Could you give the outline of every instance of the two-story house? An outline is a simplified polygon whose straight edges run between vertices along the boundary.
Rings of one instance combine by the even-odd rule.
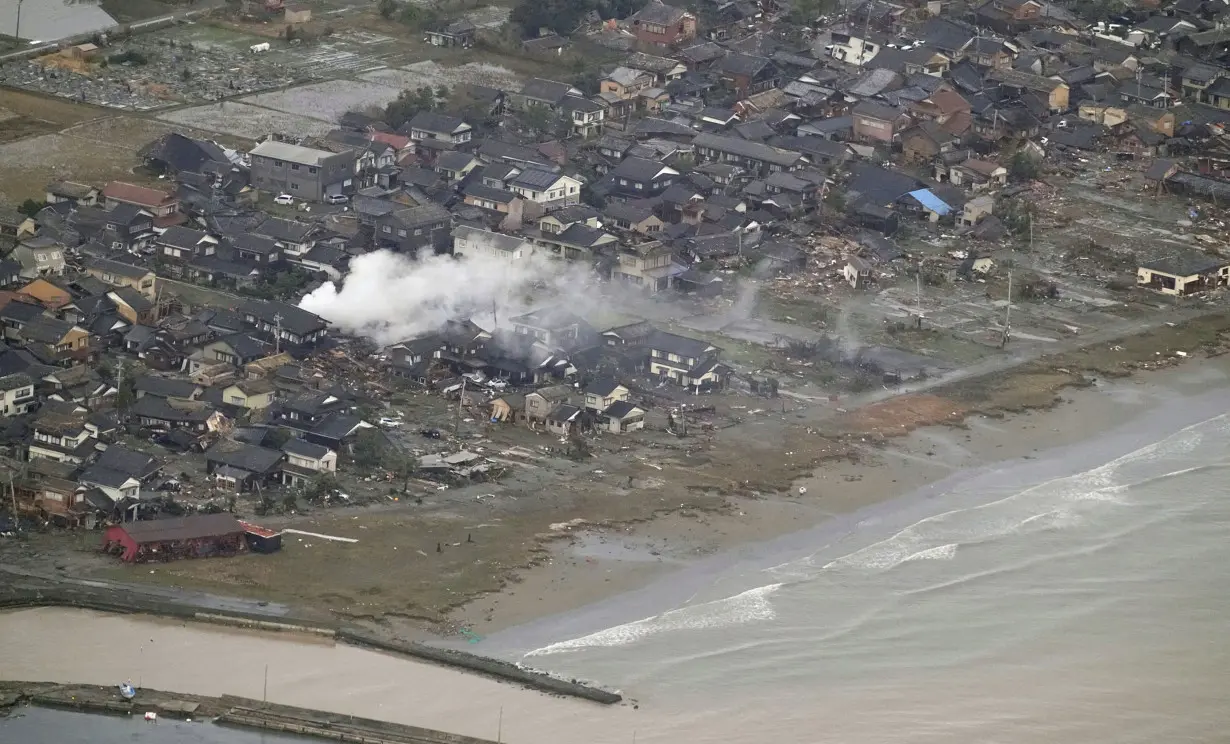
[[[683,9],[668,5],[658,0],[651,0],[645,6],[628,18],[627,22],[634,37],[644,44],[659,46],[673,46],[689,42],[697,36],[697,19],[695,15]]]
[[[462,224],[453,229],[453,255],[471,259],[488,260],[503,262],[512,262],[529,258],[535,254],[536,248],[533,243],[520,236],[508,235]]]
[[[257,264],[263,269],[274,268],[282,264],[282,253],[276,241],[268,237],[251,233],[244,233],[230,237],[227,241],[232,252],[235,260],[246,263]]]
[[[657,241],[620,246],[617,263],[612,269],[612,279],[639,286],[651,293],[656,293],[671,288],[674,278],[685,271],[684,267],[673,262],[671,248]]]
[[[322,229],[320,225],[292,220],[270,217],[251,230],[251,234],[264,237],[273,240],[283,257],[299,257],[311,252]]]
[[[626,157],[608,174],[608,181],[615,192],[633,198],[647,198],[659,195],[674,183],[680,172],[657,161],[638,157]]]
[[[36,402],[34,383],[30,376],[24,373],[14,373],[0,377],[0,416],[7,417],[19,416],[28,413],[34,406]]]
[[[779,170],[792,171],[802,167],[807,163],[804,156],[798,152],[776,148],[757,142],[716,134],[702,133],[693,140],[697,156],[701,159],[735,164],[752,173],[763,175]]]
[[[161,467],[157,460],[148,454],[118,445],[109,445],[97,460],[78,475],[78,481],[85,486],[99,489],[116,503],[126,500],[138,501],[142,499],[141,486],[156,474]]]
[[[415,142],[426,140],[435,140],[458,146],[470,141],[473,133],[472,127],[461,118],[437,112],[424,111],[418,113],[406,124],[402,128],[407,135]]]
[[[760,56],[733,52],[720,59],[715,66],[719,73],[721,80],[738,95],[742,97],[750,96],[778,86],[780,79],[780,71],[777,66],[771,59]]]
[[[700,390],[722,387],[725,383],[728,370],[719,360],[722,349],[705,341],[660,331],[656,331],[645,339],[644,345],[649,351],[647,365],[649,373],[683,386]]]
[[[573,349],[586,346],[596,342],[597,332],[584,319],[561,306],[550,306],[511,318],[514,333],[529,336],[550,347],[565,349]]]
[[[65,272],[66,264],[62,247],[49,238],[38,237],[24,240],[10,253],[9,258],[22,266],[19,273],[20,278],[27,279],[49,276],[59,276]]]
[[[978,25],[987,26],[1001,33],[1014,34],[1028,29],[1040,20],[1043,4],[1035,0],[988,0],[975,10],[975,18]]]
[[[109,285],[117,287],[129,287],[135,290],[148,300],[153,301],[157,299],[157,278],[155,272],[143,267],[101,258],[95,258],[87,262],[85,269],[87,274]]]
[[[251,163],[251,182],[256,188],[270,193],[288,194],[295,198],[310,201],[322,202],[327,195],[341,195],[349,192],[354,184],[357,156],[351,149],[336,153],[287,143],[269,139],[252,149],[249,154]]]
[[[325,446],[313,443],[301,438],[292,438],[281,446],[287,458],[282,464],[282,483],[289,486],[306,485],[322,475],[335,473],[337,466],[337,453]]]
[[[163,257],[177,261],[187,261],[197,257],[211,256],[215,255],[219,242],[217,238],[203,231],[179,226],[169,228],[153,239],[153,247]]]
[[[910,120],[905,111],[896,107],[871,101],[861,101],[852,109],[853,125],[853,134],[856,140],[867,142],[890,143],[897,140],[904,128],[908,126]]]
[[[41,407],[32,425],[31,437],[27,449],[28,458],[32,460],[41,458],[62,462],[81,464],[94,455],[98,441],[93,436],[87,424],[88,411],[85,407],[70,403],[49,401]]]
[[[655,86],[655,80],[653,75],[644,71],[622,66],[618,66],[599,80],[599,91],[603,94],[609,94],[623,100],[632,100],[642,91]]]
[[[265,334],[271,334],[280,346],[313,346],[327,337],[328,321],[315,314],[288,303],[262,300],[247,300],[238,307],[237,311],[246,324]]]
[[[1061,80],[1003,68],[992,68],[987,75],[987,80],[996,82],[1005,88],[1037,93],[1047,104],[1050,111],[1057,112],[1066,110],[1069,105],[1069,86]]]
[[[132,206],[147,212],[152,216],[154,225],[158,227],[167,227],[184,222],[187,217],[179,211],[179,199],[173,194],[155,189],[147,188],[124,182],[112,181],[105,186],[102,192],[105,206],[110,209],[122,204]]]
[[[581,180],[560,173],[538,168],[526,168],[509,181],[509,189],[535,203],[548,211],[580,203]]]
[[[570,121],[570,133],[585,140],[602,134],[605,120],[606,107],[596,101],[579,96],[567,96],[558,105],[560,113]]]
[[[207,474],[212,476],[215,482],[228,487],[238,493],[248,492],[273,483],[280,473],[285,454],[281,451],[229,441],[220,441],[205,452]]]
[[[414,256],[421,250],[429,248],[436,253],[446,253],[451,241],[452,214],[442,206],[433,202],[428,202],[417,206],[398,209],[376,218],[374,235],[377,245]]]
[[[627,387],[612,379],[600,379],[590,383],[584,387],[584,408],[600,413],[604,411],[616,402],[629,400],[631,392]]]

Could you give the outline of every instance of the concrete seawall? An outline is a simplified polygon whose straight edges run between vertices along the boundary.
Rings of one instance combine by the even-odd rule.
[[[158,598],[142,597],[135,593],[56,584],[48,581],[46,587],[0,587],[0,610],[39,607],[63,607],[121,614],[140,614],[268,631],[307,633],[332,638],[345,643],[489,677],[551,694],[572,697],[608,705],[620,702],[623,698],[616,693],[554,677],[546,673],[523,668],[515,664],[458,650],[436,648],[425,644],[382,639],[362,630],[331,623],[288,616],[208,608]]]
[[[160,716],[176,718],[214,719],[220,724],[285,733],[359,744],[492,744],[488,740],[419,727],[348,716],[317,710],[280,705],[229,695],[218,697],[192,696],[141,688],[134,700],[122,700],[115,688],[35,682],[0,682],[0,716],[8,707],[25,704],[123,716],[153,711]]]

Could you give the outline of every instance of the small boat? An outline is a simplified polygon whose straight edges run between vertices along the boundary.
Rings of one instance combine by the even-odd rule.
[[[136,688],[131,684],[131,680],[118,685],[120,694],[124,699],[129,700],[133,699],[136,694]]]

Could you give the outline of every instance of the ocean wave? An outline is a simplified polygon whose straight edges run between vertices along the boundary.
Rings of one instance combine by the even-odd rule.
[[[777,615],[768,597],[783,585],[775,583],[754,588],[730,597],[680,608],[658,615],[602,630],[578,638],[556,643],[528,652],[526,657],[572,652],[587,648],[624,646],[660,633],[684,630],[695,630],[726,627],[773,619]]]

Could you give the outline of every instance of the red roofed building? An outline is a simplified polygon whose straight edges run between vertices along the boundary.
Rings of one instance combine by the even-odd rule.
[[[102,548],[104,552],[117,556],[126,562],[164,561],[181,558],[195,558],[232,555],[243,552],[248,548],[244,526],[232,514],[220,513],[124,523],[108,527],[105,531]]]
[[[180,224],[185,221],[186,216],[179,212],[179,199],[172,194],[160,190],[143,187],[124,182],[112,181],[106,185],[102,193],[107,209],[119,204],[128,204],[149,212],[154,217],[154,226],[165,227]]]

